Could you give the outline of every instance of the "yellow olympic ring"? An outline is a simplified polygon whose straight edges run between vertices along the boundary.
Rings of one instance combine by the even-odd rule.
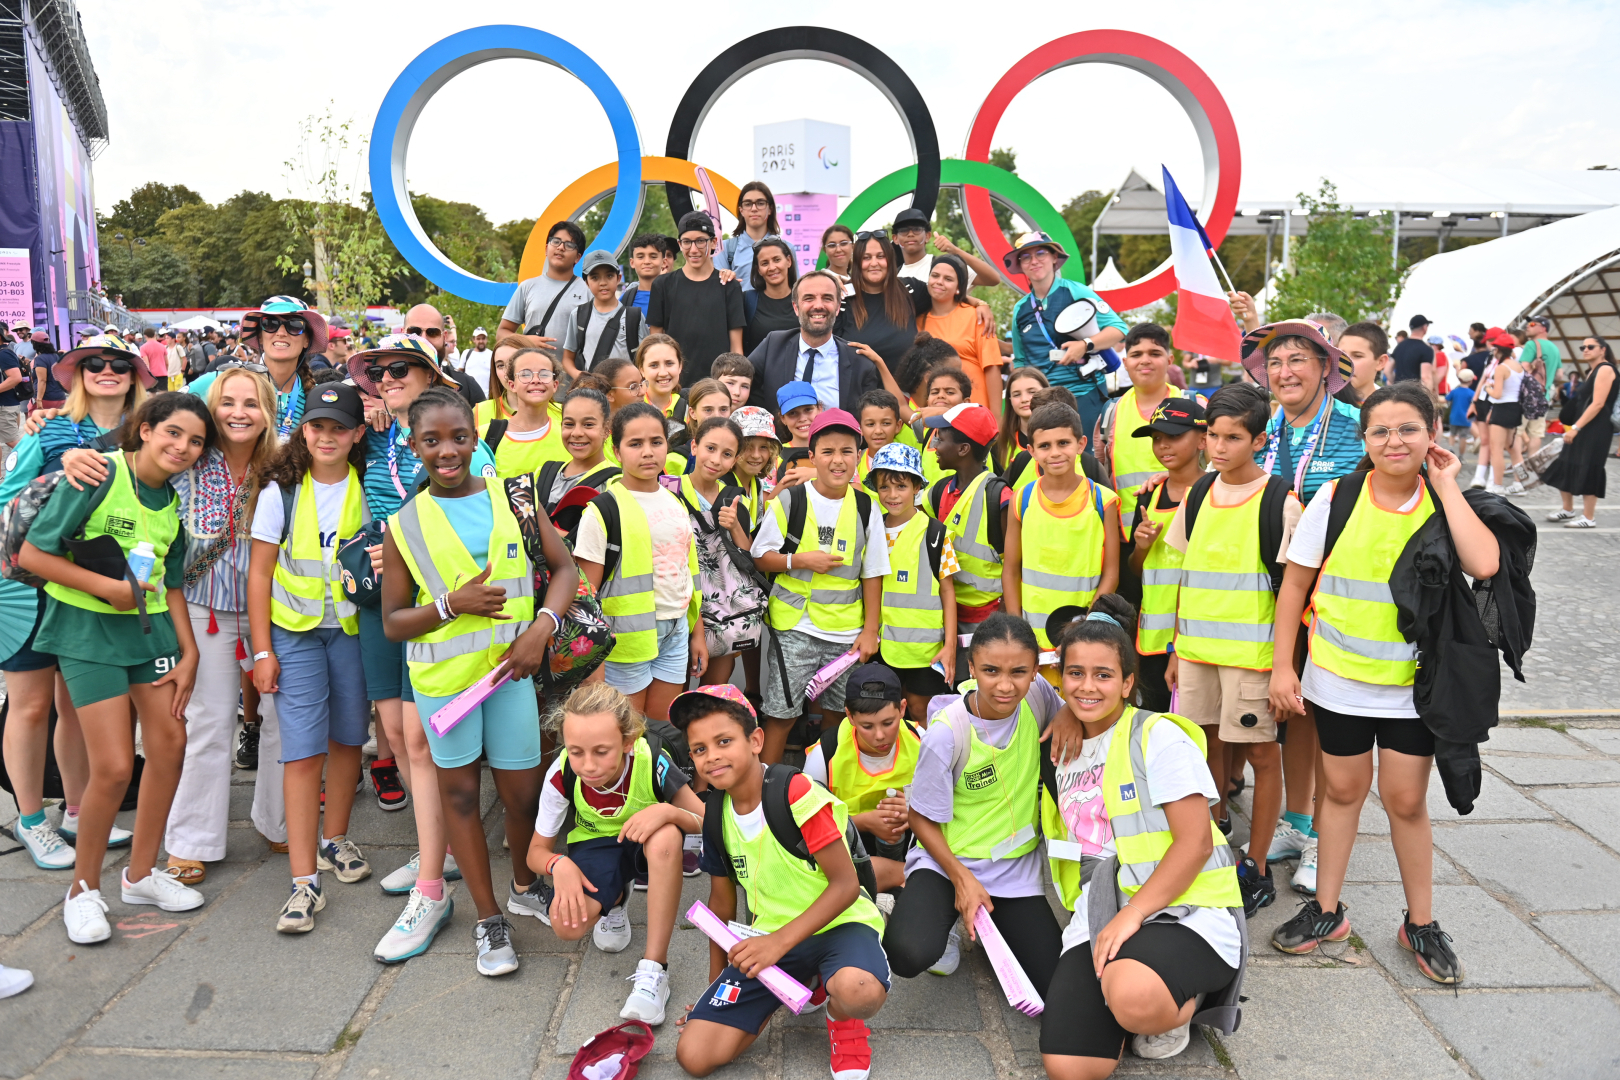
[[[519,281],[538,276],[545,271],[546,234],[551,225],[563,220],[572,220],[602,198],[614,192],[618,182],[618,164],[616,160],[580,176],[556,196],[537,219],[525,246],[518,274]],[[695,163],[683,159],[658,156],[643,156],[642,161],[642,183],[673,182],[695,189],[699,187]],[[707,170],[717,196],[726,208],[735,207],[740,197],[739,187],[712,170]]]

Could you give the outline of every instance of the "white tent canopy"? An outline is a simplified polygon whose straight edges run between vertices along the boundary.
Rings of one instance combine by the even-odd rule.
[[[1566,359],[1579,359],[1578,344],[1583,337],[1594,334],[1620,338],[1620,311],[1615,300],[1620,291],[1620,206],[1553,223],[1501,239],[1433,256],[1414,267],[1394,308],[1391,327],[1405,328],[1413,314],[1423,314],[1433,322],[1431,333],[1464,335],[1473,321],[1505,328],[1541,312],[1553,320],[1552,336]]]
[[[221,324],[204,316],[199,315],[173,324],[175,329],[190,331],[199,330],[214,330],[221,329]]]

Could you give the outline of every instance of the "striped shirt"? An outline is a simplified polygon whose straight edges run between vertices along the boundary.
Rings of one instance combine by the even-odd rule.
[[[1303,478],[1303,491],[1296,492],[1302,503],[1307,504],[1324,484],[1353,472],[1365,454],[1363,441],[1359,433],[1360,409],[1333,399],[1331,413],[1325,420],[1326,429],[1319,438]],[[1285,478],[1292,485],[1310,426],[1309,419],[1304,427],[1290,427],[1288,445],[1283,448],[1280,437],[1277,472],[1286,472]],[[1280,407],[1273,416],[1267,427],[1268,442],[1288,420]],[[1267,451],[1263,450],[1255,455],[1256,462],[1264,469]],[[1290,465],[1285,471],[1282,467],[1285,461]]]
[[[229,507],[230,475],[222,451],[209,450],[192,468],[174,476],[170,482],[180,497],[179,510],[187,541],[184,565],[191,566],[223,536],[233,530]],[[247,610],[246,584],[252,543],[248,519],[234,522],[236,540],[196,583],[183,589],[187,601],[219,610],[242,612]]]
[[[367,427],[365,437],[365,467],[363,479],[363,491],[373,520],[384,521],[393,515],[417,491],[419,482],[425,479],[424,467],[409,445],[409,433],[402,425],[396,424],[383,433]],[[473,455],[471,465],[473,473],[492,479],[497,475],[493,456],[481,440]],[[392,466],[390,462],[390,443],[394,449]]]

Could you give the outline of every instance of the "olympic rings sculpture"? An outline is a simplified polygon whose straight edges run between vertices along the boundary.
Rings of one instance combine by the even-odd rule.
[[[664,157],[644,156],[634,117],[621,92],[592,59],[567,41],[532,27],[493,24],[458,32],[434,44],[411,61],[389,89],[374,124],[369,159],[374,200],[383,227],[408,263],[441,288],[479,303],[505,306],[518,284],[481,279],[450,262],[429,241],[410,206],[404,170],[411,134],[426,102],[453,77],[485,61],[517,57],[551,63],[581,80],[603,106],[613,132],[618,159],[578,177],[538,217],[519,269],[520,280],[543,272],[544,231],[552,222],[577,215],[611,192],[614,204],[595,243],[617,253],[628,243],[643,208],[643,184],[662,181],[675,219],[691,210],[696,165],[687,159],[706,115],[721,95],[745,75],[783,60],[812,58],[839,64],[871,81],[897,109],[910,139],[917,164],[890,173],[856,195],[838,221],[856,230],[879,208],[911,191],[913,207],[932,215],[940,186],[960,186],[969,238],[990,262],[998,262],[1010,249],[993,214],[992,194],[1078,255],[1081,249],[1055,206],[1022,179],[988,163],[996,127],[1014,97],[1043,74],[1072,64],[1103,63],[1126,67],[1152,79],[1175,97],[1197,132],[1204,164],[1204,228],[1215,245],[1222,241],[1235,213],[1242,156],[1233,117],[1213,82],[1189,57],[1154,37],[1118,30],[1083,31],[1050,41],[1021,58],[995,85],[974,116],[962,159],[942,159],[931,115],[916,86],[892,59],[869,43],[839,31],[813,26],[783,27],[757,34],[731,46],[706,66],[686,90],[673,116]],[[1151,304],[1176,288],[1173,271],[1166,265],[1145,279],[1099,294],[1117,311]],[[720,200],[735,206],[738,186],[708,170]],[[1011,275],[1010,284],[1023,289],[1022,275]]]

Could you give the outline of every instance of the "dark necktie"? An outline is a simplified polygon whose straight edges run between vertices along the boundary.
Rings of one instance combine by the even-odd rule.
[[[818,349],[812,348],[808,351],[802,381],[809,383],[813,383],[813,375],[816,361],[819,355]]]

